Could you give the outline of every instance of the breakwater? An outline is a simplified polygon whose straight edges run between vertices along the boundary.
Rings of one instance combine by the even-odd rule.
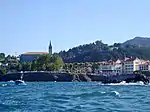
[[[129,74],[113,75],[107,75],[91,74],[86,74],[88,75],[82,74],[72,74],[68,73],[52,72],[25,72],[23,73],[13,73],[7,74],[2,76],[2,74],[0,77],[0,81],[6,81],[15,80],[13,81],[20,79],[21,79],[21,75],[24,81],[32,82],[37,81],[49,81],[66,82],[70,82],[74,81],[83,82],[88,82],[95,81],[105,83],[118,83],[122,81],[131,82],[143,81],[145,84],[148,83],[149,83],[149,77],[144,76],[146,75],[140,74]]]

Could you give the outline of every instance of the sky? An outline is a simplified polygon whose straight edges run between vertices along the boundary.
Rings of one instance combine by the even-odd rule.
[[[132,38],[139,36],[150,37],[150,0],[0,0],[0,52],[13,55],[18,55],[24,53],[24,52],[39,51],[45,52],[48,51],[48,46],[51,39],[53,47],[53,52],[58,52],[62,50],[68,50],[68,49],[79,45],[86,44],[93,42],[97,40],[101,40],[107,44],[112,44],[116,42],[123,42]]]

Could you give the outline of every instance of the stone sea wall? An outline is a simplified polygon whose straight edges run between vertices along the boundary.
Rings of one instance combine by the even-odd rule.
[[[118,83],[122,81],[133,82],[140,81],[144,81],[142,82],[148,83],[149,81],[148,77],[144,76],[146,75],[140,74],[130,74],[114,75],[107,75],[91,74],[87,75],[83,74],[78,74],[78,75],[76,74],[72,75],[74,74],[65,73],[49,72],[25,72],[23,75],[22,79],[25,81],[31,82],[34,81],[49,81],[66,82],[73,82],[71,81],[85,82],[98,81],[104,83]],[[22,73],[10,73],[12,74],[7,74],[3,76],[0,75],[0,81],[6,81],[15,80],[13,81],[20,79],[21,79]]]

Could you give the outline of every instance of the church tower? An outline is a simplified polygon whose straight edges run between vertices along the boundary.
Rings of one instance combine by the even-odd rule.
[[[49,49],[49,54],[52,54],[52,45],[50,40]]]

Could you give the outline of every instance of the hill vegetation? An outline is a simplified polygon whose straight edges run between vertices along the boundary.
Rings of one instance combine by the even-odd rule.
[[[95,62],[102,61],[113,60],[122,59],[126,57],[136,57],[141,58],[146,60],[150,60],[150,46],[147,44],[150,44],[150,42],[148,42],[145,46],[144,42],[145,42],[145,37],[144,39],[142,38],[144,41],[143,41],[142,42],[140,37],[140,41],[138,37],[133,40],[135,41],[136,39],[137,43],[131,43],[132,39],[131,41],[128,41],[122,44],[120,43],[116,43],[113,45],[109,45],[105,44],[101,41],[97,41],[93,43],[82,45],[73,48],[68,50],[69,51],[61,51],[59,54],[63,59],[66,62]],[[149,38],[146,38],[146,40],[150,40]]]
[[[150,38],[144,37],[135,37],[135,38],[128,40],[121,45],[130,45],[143,46],[150,46]]]

